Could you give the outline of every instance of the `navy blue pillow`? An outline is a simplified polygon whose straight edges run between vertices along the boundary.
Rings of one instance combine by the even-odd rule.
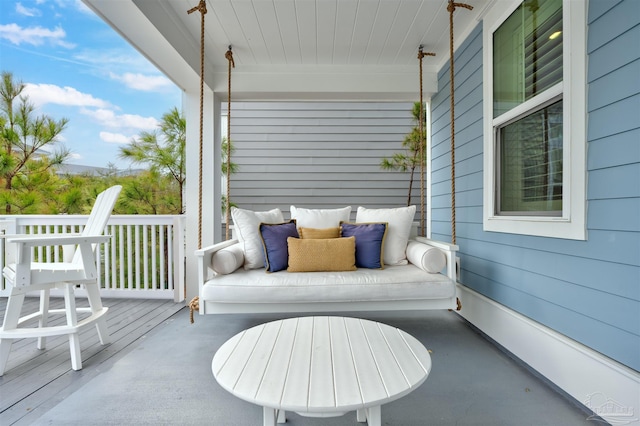
[[[287,237],[294,237],[299,238],[295,220],[289,220],[291,221],[279,224],[273,224],[261,223],[259,227],[265,255],[265,267],[268,272],[274,272],[287,269],[288,263],[288,252]]]
[[[387,228],[387,223],[365,223],[359,224],[341,223],[341,236],[346,237],[355,236],[355,252],[356,266],[361,268],[378,269],[384,268],[383,257],[383,244]]]

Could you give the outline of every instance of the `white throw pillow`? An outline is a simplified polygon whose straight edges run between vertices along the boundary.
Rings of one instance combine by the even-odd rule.
[[[263,268],[265,264],[265,259],[264,252],[259,230],[260,223],[282,223],[284,220],[281,210],[277,208],[269,211],[259,212],[232,207],[231,213],[238,239],[243,248],[244,256],[244,270]]]
[[[383,256],[385,265],[402,265],[407,264],[406,255],[406,249],[411,230],[412,223],[415,217],[416,205],[407,207],[395,208],[369,209],[360,206],[357,210],[356,223],[373,223],[384,222],[388,223],[387,231],[383,246]]]
[[[244,259],[243,249],[241,244],[235,244],[220,250],[214,253],[211,260],[211,267],[216,273],[224,275],[232,273],[243,265]]]
[[[446,265],[446,256],[440,249],[433,247],[414,241],[410,241],[407,246],[406,255],[410,263],[430,273],[440,273]]]
[[[290,208],[291,214],[291,218],[296,220],[297,228],[314,228],[318,229],[331,228],[339,227],[341,221],[348,222],[350,218],[351,206],[335,209],[314,209],[298,208],[292,205]]]

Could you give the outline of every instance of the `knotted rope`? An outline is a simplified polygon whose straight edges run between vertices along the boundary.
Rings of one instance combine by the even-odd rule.
[[[230,186],[231,164],[231,69],[235,67],[231,45],[230,44],[228,50],[225,54],[225,57],[228,61],[228,86],[227,131],[227,146],[226,159],[227,161],[226,174],[226,240],[230,239],[229,231],[230,229]]]
[[[419,148],[420,168],[421,200],[420,235],[424,237],[426,235],[425,230],[425,166],[426,156],[424,155],[424,151],[426,143],[426,137],[424,127],[424,118],[423,83],[423,66],[422,59],[426,56],[435,56],[435,53],[431,53],[423,52],[423,45],[420,45],[418,54],[419,64],[419,92],[420,100],[419,123],[419,128],[420,144]]]
[[[202,248],[202,204],[203,154],[203,113],[204,91],[204,46],[205,24],[205,14],[207,13],[206,0],[200,0],[198,5],[188,10],[187,13],[191,14],[196,11],[201,12],[200,65],[200,93],[199,134],[199,195],[198,226],[198,249]],[[188,305],[190,309],[190,322],[194,323],[193,315],[193,311],[199,309],[199,300],[196,295]]]
[[[194,311],[199,311],[199,299],[196,295],[189,303],[188,306],[190,310],[190,314],[189,315],[190,319],[190,323],[193,324],[194,322]]]
[[[203,157],[203,112],[204,90],[204,46],[205,24],[205,14],[207,13],[206,2],[205,0],[200,0],[198,5],[188,10],[187,13],[190,14],[196,11],[201,11],[201,36],[200,40],[201,44],[200,49],[200,92],[199,137],[199,203],[198,226],[198,248],[202,248],[202,179]]]
[[[456,213],[455,206],[456,202],[455,195],[456,192],[455,187],[455,124],[454,101],[454,38],[453,15],[456,7],[462,7],[471,10],[474,8],[468,4],[452,2],[454,0],[450,0],[447,9],[449,12],[450,36],[450,103],[451,139],[451,217],[452,239],[452,243],[456,245]]]

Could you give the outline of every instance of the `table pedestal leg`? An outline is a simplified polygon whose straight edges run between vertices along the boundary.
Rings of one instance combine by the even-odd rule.
[[[263,426],[276,426],[276,422],[277,423],[281,424],[286,422],[286,410],[278,410],[271,408],[263,407]]]
[[[272,408],[264,407],[263,408],[263,426],[276,426],[276,410]]]
[[[358,409],[356,413],[357,421],[360,422],[367,422],[367,426],[381,426],[381,406],[375,406],[370,408],[362,409]]]
[[[381,406],[375,406],[367,409],[367,425],[370,426],[381,426]]]

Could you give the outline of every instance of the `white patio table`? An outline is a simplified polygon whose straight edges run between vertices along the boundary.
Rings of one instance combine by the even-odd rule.
[[[264,426],[286,422],[285,411],[293,411],[303,416],[316,417],[340,416],[350,411],[357,411],[357,421],[377,426],[381,425],[381,405],[397,399],[409,393],[425,381],[431,369],[431,360],[427,349],[416,339],[402,330],[373,321],[347,317],[303,317],[275,321],[253,327],[236,335],[223,344],[213,357],[212,366],[213,375],[222,387],[239,398],[263,407]]]

